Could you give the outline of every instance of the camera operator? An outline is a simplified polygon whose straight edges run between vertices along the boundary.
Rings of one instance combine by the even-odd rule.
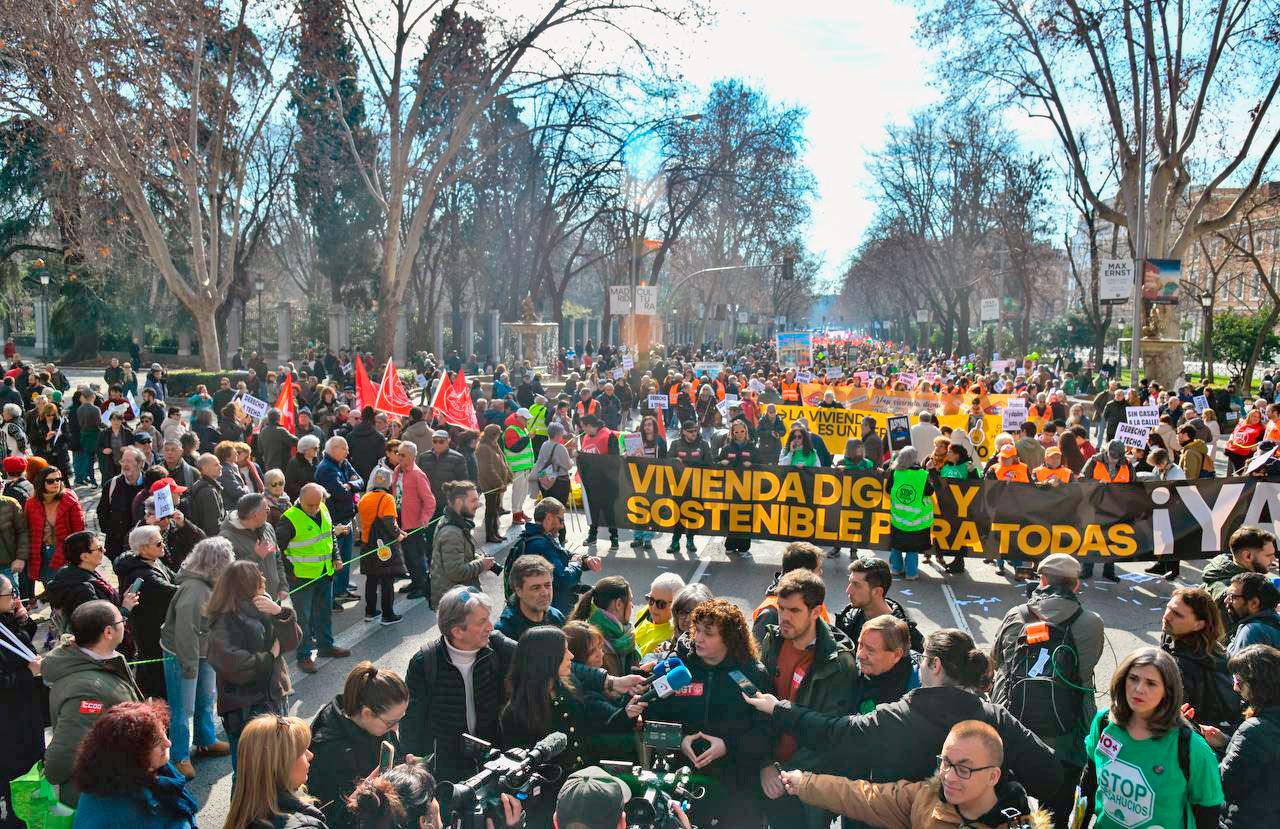
[[[515,655],[516,643],[493,628],[491,617],[493,600],[483,592],[459,585],[444,593],[437,607],[437,623],[442,635],[425,645],[411,658],[405,679],[410,692],[410,701],[401,727],[401,745],[405,752],[424,757],[435,755],[432,770],[439,781],[453,783],[461,780],[476,771],[476,761],[462,754],[462,734],[468,734],[493,744],[499,744],[499,712],[506,700],[504,681]],[[603,670],[575,664],[573,675],[584,691],[603,690],[607,693],[630,693],[644,680],[641,676],[609,677]]]
[[[820,576],[809,568],[794,569],[782,576],[773,589],[774,605],[778,625],[766,624],[761,642],[761,657],[766,673],[772,677],[772,690],[781,698],[831,714],[842,714],[852,709],[857,675],[854,654],[841,634],[834,634],[824,617],[825,586]],[[771,827],[806,827],[824,829],[830,824],[831,814],[784,796],[781,774],[783,768],[815,768],[819,760],[819,751],[801,748],[793,735],[782,733],[774,743],[773,762],[759,770],[761,786],[766,798],[764,805]]]
[[[623,782],[594,765],[575,772],[568,777],[561,788],[556,804],[554,822],[555,829],[628,829],[624,808],[629,796],[628,788]],[[692,829],[689,819],[678,803],[672,802],[675,815],[682,829]]]
[[[425,766],[418,763],[405,763],[358,781],[352,794],[346,798],[347,824],[356,829],[441,829],[442,823],[440,806],[437,801],[435,780]],[[518,800],[504,792],[501,797],[506,827],[520,827],[522,822],[522,809]],[[497,829],[491,818],[486,821],[486,829]]]
[[[517,644],[507,681],[509,700],[501,715],[500,721],[504,748],[531,749],[552,732],[560,732],[568,737],[568,746],[553,760],[562,770],[557,780],[563,780],[568,773],[584,766],[587,738],[602,731],[631,731],[630,722],[621,716],[612,721],[591,716],[582,696],[572,682],[573,656],[567,645],[565,633],[557,627],[545,625],[529,629]],[[558,783],[543,784],[540,795],[527,801],[527,826],[531,829],[550,829]]]
[[[759,662],[759,650],[742,611],[726,599],[713,599],[697,606],[691,617],[693,649],[684,662],[694,681],[673,695],[649,704],[635,700],[627,707],[627,716],[680,723],[684,736],[680,749],[691,765],[707,778],[707,795],[694,807],[695,816],[717,817],[724,826],[750,826],[760,822],[759,771],[769,760],[772,742],[765,724],[744,700],[743,692],[729,673],[739,671],[758,689],[773,688],[772,680]]]

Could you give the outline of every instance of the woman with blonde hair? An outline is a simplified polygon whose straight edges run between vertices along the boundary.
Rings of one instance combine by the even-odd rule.
[[[313,755],[309,749],[311,734],[308,724],[300,718],[265,714],[255,718],[244,727],[238,749],[238,763],[231,802],[223,829],[328,829],[324,816],[304,789]]]

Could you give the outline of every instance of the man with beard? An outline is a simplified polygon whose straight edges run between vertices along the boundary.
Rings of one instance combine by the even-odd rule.
[[[434,535],[431,568],[432,607],[436,606],[445,593],[457,586],[467,586],[480,591],[479,577],[482,572],[494,570],[497,561],[491,556],[478,554],[472,533],[475,517],[480,505],[480,497],[474,483],[467,481],[451,481],[445,485],[445,508],[444,519],[438,526]]]
[[[1229,639],[1235,633],[1235,622],[1230,615],[1226,597],[1233,579],[1238,574],[1250,572],[1266,574],[1274,567],[1276,559],[1276,540],[1273,534],[1258,527],[1245,526],[1238,529],[1229,538],[1228,545],[1229,553],[1223,553],[1210,560],[1203,572],[1204,582],[1201,586],[1217,601]]]
[[[823,619],[825,588],[822,578],[810,569],[795,569],[785,574],[778,583],[776,591],[777,625],[767,625],[761,641],[761,659],[767,674],[773,678],[772,691],[780,698],[833,714],[847,713],[853,707],[856,676],[854,654],[843,637],[833,631]],[[793,735],[779,732],[774,743],[773,763],[762,768],[759,774],[761,787],[766,796],[765,807],[771,826],[817,828],[829,826],[831,814],[785,796],[780,776],[784,768],[813,768],[819,763],[820,753],[812,749],[801,749]]]
[[[889,566],[884,560],[875,558],[855,558],[849,563],[846,593],[849,603],[836,618],[835,626],[853,643],[859,642],[862,627],[867,621],[882,615],[891,615],[902,620],[909,628],[910,649],[919,652],[923,651],[923,639],[916,624],[900,604],[886,596],[893,581]]]
[[[1280,602],[1280,591],[1267,576],[1260,573],[1241,573],[1233,577],[1230,588],[1225,596],[1228,612],[1235,625],[1235,631],[1227,648],[1228,657],[1234,656],[1246,647],[1257,644],[1280,648],[1280,616],[1275,609]]]

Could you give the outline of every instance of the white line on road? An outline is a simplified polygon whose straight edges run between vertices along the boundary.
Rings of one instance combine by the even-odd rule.
[[[957,626],[960,629],[972,637],[972,631],[965,617],[956,601],[956,597],[951,585],[943,583],[942,590]]]
[[[687,583],[688,584],[695,584],[699,582],[708,568],[710,561],[708,558],[702,558],[697,567]]]

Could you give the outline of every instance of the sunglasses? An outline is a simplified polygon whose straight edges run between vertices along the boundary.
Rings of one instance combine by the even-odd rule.
[[[644,597],[647,604],[658,610],[665,610],[671,604],[670,600],[657,598],[651,595],[647,595]]]
[[[50,476],[45,479],[45,483],[61,483],[63,480],[63,478],[59,476],[58,477]]]

